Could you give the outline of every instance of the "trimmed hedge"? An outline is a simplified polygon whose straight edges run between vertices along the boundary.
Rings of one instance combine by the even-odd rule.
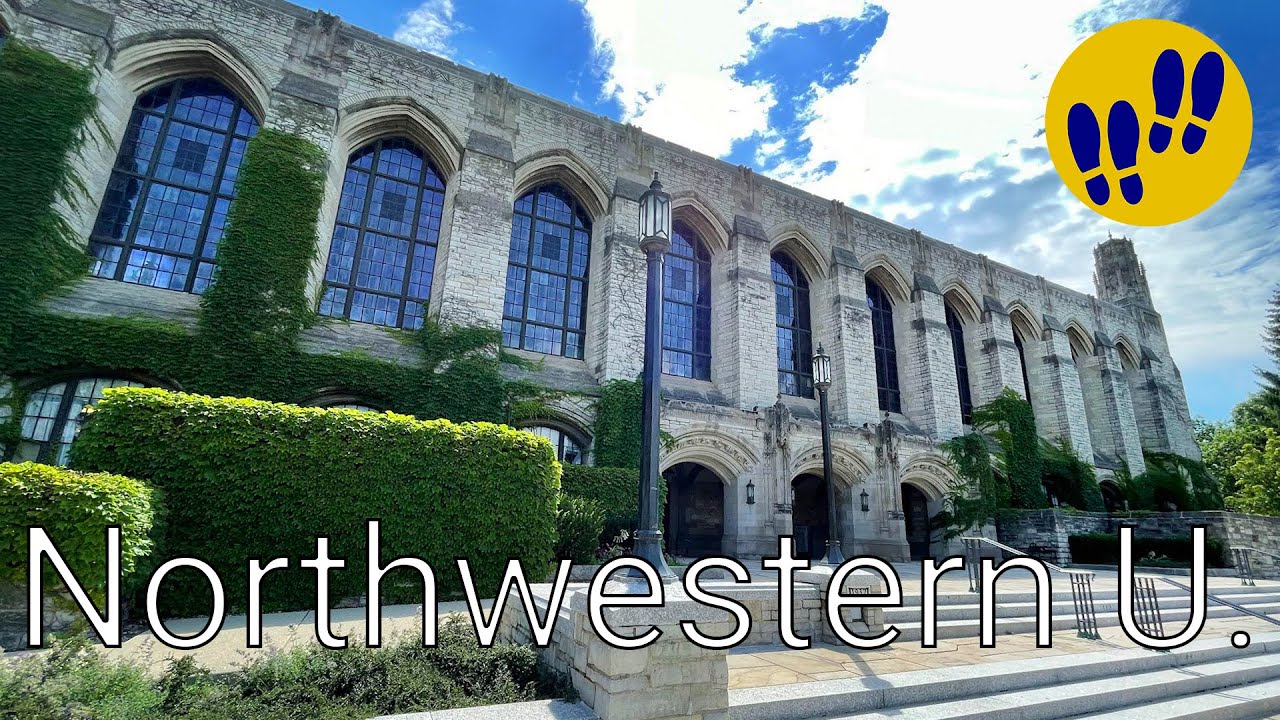
[[[43,528],[87,592],[94,598],[104,597],[106,585],[106,527],[119,526],[121,530],[121,574],[137,582],[144,581],[155,560],[158,506],[156,493],[144,484],[127,477],[102,473],[87,474],[35,463],[0,463],[0,559],[0,578],[24,586],[27,581],[28,527],[39,526]],[[47,588],[60,584],[51,567],[46,567],[44,578]]]
[[[601,539],[603,543],[611,542],[622,528],[633,532],[638,525],[639,473],[638,469],[576,465],[564,465],[562,477],[562,490],[565,495],[595,501],[605,512],[604,534]],[[660,519],[664,512],[667,488],[665,478],[660,478]]]
[[[468,558],[481,594],[495,593],[509,558],[521,559],[530,575],[539,578],[553,554],[560,467],[548,440],[497,424],[421,421],[402,415],[298,407],[249,399],[215,398],[151,389],[111,389],[94,409],[72,449],[72,463],[80,468],[118,472],[149,480],[165,493],[170,512],[165,541],[169,557],[199,557],[219,571],[230,608],[246,607],[248,559],[290,558],[290,568],[269,573],[262,585],[264,609],[295,609],[314,606],[316,571],[299,567],[298,562],[315,554],[317,536],[329,537],[331,557],[345,559],[346,568],[330,572],[330,599],[362,595],[366,586],[367,519],[380,519],[382,563],[404,556],[421,557],[435,569],[438,595],[445,597],[462,592],[454,558]],[[160,598],[163,611],[177,616],[208,612],[208,584],[196,571],[171,573]],[[391,574],[383,584],[383,600],[421,598],[421,583],[411,569]]]
[[[1133,541],[1133,558],[1136,565],[1180,567],[1190,567],[1193,555],[1193,545],[1190,537],[1160,538],[1144,537],[1135,535]],[[1120,553],[1119,534],[1101,533],[1088,533],[1069,536],[1068,540],[1073,563],[1096,564],[1118,566]],[[1209,567],[1219,568],[1228,567],[1226,559],[1226,548],[1220,539],[1206,536],[1205,542],[1206,562]],[[1153,551],[1155,555],[1154,561],[1148,557]]]

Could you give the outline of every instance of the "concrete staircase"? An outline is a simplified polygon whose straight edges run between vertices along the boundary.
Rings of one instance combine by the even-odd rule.
[[[939,594],[937,601],[938,638],[979,637],[980,607],[977,594],[969,593]],[[996,634],[1029,634],[1035,631],[1036,596],[1033,592],[1001,591],[997,585]],[[1280,587],[1239,587],[1211,589],[1211,595],[1261,614],[1280,617]],[[1158,581],[1156,585],[1162,617],[1168,633],[1180,629],[1190,616],[1190,593]],[[902,634],[898,642],[919,642],[921,637],[921,597],[904,595],[903,607],[885,609],[885,622],[898,628]],[[1119,590],[1094,587],[1093,595],[1099,628],[1119,626]],[[1070,591],[1057,591],[1052,594],[1052,622],[1054,631],[1073,630],[1076,626],[1073,604]],[[1235,608],[1215,603],[1211,599],[1206,606],[1207,618],[1212,619],[1247,615]],[[1174,579],[1185,583],[1186,578]]]
[[[730,716],[735,720],[1044,720],[1068,718],[1123,720],[1257,720],[1280,712],[1280,633],[1256,633],[1247,649],[1235,649],[1226,638],[1201,641],[1167,653],[1141,649],[1117,650],[869,677],[735,690],[730,692]]]

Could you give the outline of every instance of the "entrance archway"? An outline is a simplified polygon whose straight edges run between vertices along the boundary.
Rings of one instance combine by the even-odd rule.
[[[1124,509],[1124,499],[1123,494],[1117,484],[1109,480],[1105,480],[1100,483],[1100,487],[1105,509],[1109,513],[1113,513]]]
[[[724,483],[713,471],[698,463],[684,462],[673,466],[663,473],[667,483],[667,497],[665,509],[664,534],[667,552],[675,556],[695,558],[722,554],[724,526]]]
[[[901,489],[906,535],[910,550],[911,560],[919,560],[929,556],[931,536],[929,525],[930,517],[928,507],[928,497],[920,488],[910,483],[901,483]]]
[[[800,558],[821,559],[825,556],[827,540],[829,536],[827,490],[825,482],[822,477],[807,473],[798,476],[792,481],[793,501],[793,531],[796,548],[796,556]]]

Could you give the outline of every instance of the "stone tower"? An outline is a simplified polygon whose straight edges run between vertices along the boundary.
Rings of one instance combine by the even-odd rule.
[[[1138,258],[1132,241],[1126,237],[1109,237],[1108,240],[1094,247],[1095,268],[1094,281],[1097,293],[1100,299],[1123,305],[1139,303],[1147,307],[1153,306],[1144,267]]]

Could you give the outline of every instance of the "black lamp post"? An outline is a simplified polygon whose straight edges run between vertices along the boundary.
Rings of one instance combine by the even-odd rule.
[[[640,248],[647,255],[647,282],[643,371],[643,422],[639,496],[640,521],[634,545],[635,555],[651,564],[664,583],[677,577],[667,565],[662,550],[662,533],[658,526],[659,508],[659,448],[664,256],[671,246],[672,221],[670,195],[664,192],[656,171],[651,186],[639,199],[639,226]]]
[[[841,549],[838,515],[833,477],[829,411],[827,393],[832,381],[830,356],[826,354],[820,344],[816,353],[813,357],[813,383],[819,394],[823,456],[823,474],[826,487],[828,510],[828,536],[825,564],[831,566],[837,566],[845,562]]]

